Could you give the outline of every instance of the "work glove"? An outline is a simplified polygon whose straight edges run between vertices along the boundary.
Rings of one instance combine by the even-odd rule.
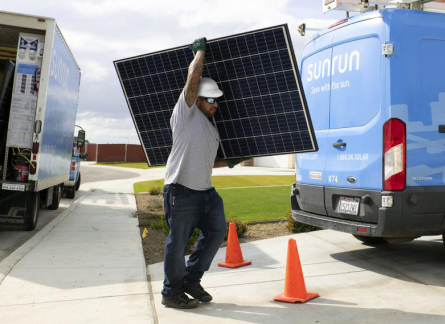
[[[227,164],[229,168],[233,168],[234,166],[243,162],[244,161],[249,159],[250,158],[241,157],[239,158],[229,159],[227,160]]]
[[[205,52],[206,48],[206,39],[207,38],[204,37],[196,39],[190,47],[194,55],[196,55],[197,51],[201,51],[200,50]]]

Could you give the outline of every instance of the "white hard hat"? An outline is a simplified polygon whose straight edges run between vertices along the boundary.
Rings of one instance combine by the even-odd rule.
[[[198,96],[209,98],[216,98],[220,97],[224,94],[223,93],[218,87],[217,83],[213,80],[209,78],[203,77],[200,80],[198,91]]]

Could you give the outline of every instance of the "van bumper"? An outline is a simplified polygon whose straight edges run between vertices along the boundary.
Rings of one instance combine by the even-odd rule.
[[[64,186],[67,187],[71,187],[75,186],[76,182],[77,181],[72,180],[64,182]]]
[[[400,192],[375,191],[371,190],[360,190],[360,195],[366,194],[372,197],[372,203],[378,205],[372,208],[378,215],[374,218],[378,222],[372,223],[360,222],[307,212],[300,208],[297,197],[299,194],[300,190],[305,190],[306,185],[302,184],[293,184],[291,198],[291,210],[293,219],[299,222],[319,227],[325,229],[331,229],[357,235],[372,237],[417,237],[425,235],[437,235],[445,233],[445,188],[441,187],[409,187],[405,190]],[[381,206],[382,201],[381,196],[392,196],[394,202],[392,208],[386,208]],[[341,188],[342,195],[357,196],[357,190]]]

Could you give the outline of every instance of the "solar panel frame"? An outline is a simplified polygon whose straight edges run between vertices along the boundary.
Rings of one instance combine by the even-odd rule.
[[[295,81],[298,91],[292,95],[298,95],[302,106],[300,111],[290,111],[286,113],[268,115],[276,117],[276,121],[271,120],[272,124],[266,124],[270,129],[270,133],[256,139],[248,134],[253,134],[253,129],[258,129],[263,122],[258,115],[258,125],[245,126],[241,122],[242,118],[251,118],[247,111],[223,109],[224,104],[229,101],[221,100],[217,114],[241,114],[238,120],[218,120],[218,115],[211,119],[221,136],[218,158],[254,157],[317,151],[318,147],[305,96],[289,31],[287,24],[275,26],[219,38],[207,41],[206,60],[203,75],[213,78],[221,88],[221,83],[226,81],[219,82],[221,76],[215,77],[212,73],[221,73],[221,69],[211,72],[212,66],[223,62],[226,71],[244,74],[243,78],[233,80],[238,82],[239,90],[235,84],[230,85],[232,93],[249,87],[249,93],[253,94],[252,98],[242,97],[243,102],[248,101],[251,108],[253,106],[249,100],[268,100],[273,98],[260,97],[260,81],[257,88],[252,90],[245,80],[257,74],[253,69],[253,60],[258,58],[253,55],[246,56],[248,50],[238,44],[237,38],[242,36],[259,35],[282,28],[290,62],[284,62],[290,65],[283,79],[286,83],[291,79]],[[169,119],[178,98],[186,82],[188,67],[194,57],[188,45],[114,61],[115,68],[117,73],[136,129],[140,140],[143,145],[147,160],[150,165],[165,165],[171,150],[173,141],[169,124]],[[283,125],[283,117],[291,134],[291,126],[299,129],[300,125],[309,135],[309,149],[285,151],[284,146],[284,139],[293,142],[292,136],[282,132],[275,134],[280,119]],[[268,95],[271,96],[270,86],[282,91],[284,86],[273,76],[272,61],[277,62],[277,58],[272,51],[266,51],[270,58],[270,65],[264,63],[261,84],[269,89]],[[152,121],[137,120],[134,112],[143,112],[148,114],[153,113],[157,123],[166,127],[158,129],[170,131],[161,135],[151,130],[144,130],[142,135],[140,127]],[[162,109],[158,109],[143,96],[150,96],[151,91],[163,88],[160,74],[165,74],[163,81],[167,81],[169,88],[168,92],[157,92],[156,103]],[[230,121],[239,126],[245,136],[233,138],[224,138],[227,133],[227,127],[231,129]],[[223,60],[221,54],[225,49],[213,50],[212,46],[216,44],[220,47],[225,45],[223,40],[227,40],[227,46],[230,50],[231,60]],[[296,124],[289,125],[285,114],[300,114],[299,120],[295,115]],[[238,71],[232,62],[236,59],[243,60],[242,67],[244,71]],[[266,152],[259,150],[262,143],[266,149],[274,147],[277,152]],[[279,97],[289,103],[296,100],[289,92],[289,98]],[[134,69],[150,74],[146,76],[136,76]],[[241,153],[241,147],[246,153],[246,147],[250,154],[246,155]],[[146,143],[159,145],[151,148],[147,147]],[[230,148],[223,141],[231,141]],[[207,60],[208,55],[212,55],[213,61]],[[263,48],[257,47],[259,56]],[[269,43],[263,42],[261,46],[266,47]],[[147,94],[141,94],[143,86]],[[226,95],[227,87],[222,87]],[[131,81],[136,82],[129,88]],[[171,84],[177,85],[172,90]],[[220,123],[227,123],[222,128]],[[237,53],[241,56],[233,58]],[[285,109],[284,103],[281,108]],[[142,60],[146,61],[141,65]]]

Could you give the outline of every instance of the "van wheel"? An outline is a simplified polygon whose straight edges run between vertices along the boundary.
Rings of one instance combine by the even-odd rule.
[[[26,223],[25,228],[27,231],[31,231],[35,229],[37,224],[38,220],[40,205],[40,193],[38,192],[32,192],[28,194],[26,206]]]
[[[358,235],[352,235],[358,240],[368,245],[385,244],[387,243],[384,238],[376,237],[370,237]]]
[[[79,188],[81,184],[81,174],[79,173],[78,179],[76,183],[75,188],[76,191],[80,189]]]
[[[65,194],[66,192],[66,198],[72,199],[76,198],[75,197],[76,192],[75,187],[66,187]]]
[[[62,190],[61,185],[58,185],[53,187],[53,192],[52,203],[47,208],[50,210],[57,210],[59,206],[62,194]]]

